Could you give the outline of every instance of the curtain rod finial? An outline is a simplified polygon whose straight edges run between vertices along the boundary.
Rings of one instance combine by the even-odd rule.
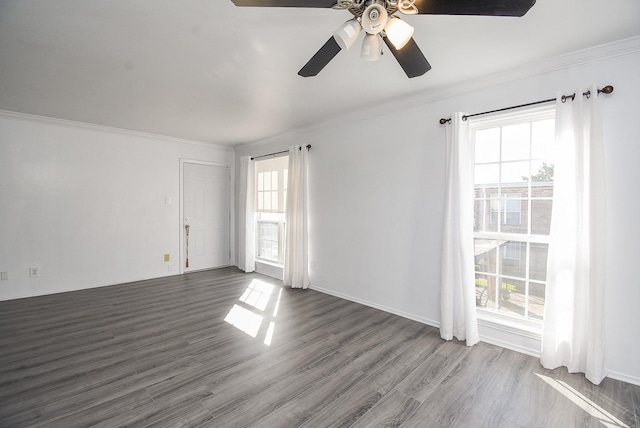
[[[614,91],[614,87],[612,85],[608,85],[598,91],[600,93],[609,94],[613,92]]]
[[[446,123],[450,122],[451,121],[450,117],[449,119],[441,118],[439,121],[440,124],[443,125]]]

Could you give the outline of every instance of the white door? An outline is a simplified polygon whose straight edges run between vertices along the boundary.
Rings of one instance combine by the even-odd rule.
[[[228,167],[191,163],[183,163],[183,170],[183,267],[185,272],[225,266],[230,264],[229,198],[230,174]]]

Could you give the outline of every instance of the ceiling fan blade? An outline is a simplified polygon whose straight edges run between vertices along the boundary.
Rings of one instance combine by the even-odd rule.
[[[339,53],[341,48],[336,41],[333,36],[316,52],[316,53],[298,73],[301,77],[308,77],[315,76]]]
[[[331,8],[336,2],[336,0],[231,0],[236,6],[259,7],[291,7],[314,8]]]
[[[534,5],[536,0],[415,0],[413,5],[418,14],[468,15],[503,16],[512,16],[519,17],[524,15]]]
[[[384,40],[387,46],[394,56],[409,78],[420,76],[424,74],[431,69],[431,66],[415,42],[412,37],[407,44],[400,50],[396,49],[393,44],[389,41],[388,37],[383,37]]]

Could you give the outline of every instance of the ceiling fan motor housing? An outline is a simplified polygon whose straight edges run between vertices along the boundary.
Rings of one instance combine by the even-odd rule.
[[[388,20],[388,13],[385,7],[377,2],[368,6],[363,13],[361,20],[362,28],[369,34],[378,34],[383,30]]]

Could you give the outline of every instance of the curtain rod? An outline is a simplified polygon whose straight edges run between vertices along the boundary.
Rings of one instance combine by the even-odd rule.
[[[281,151],[267,154],[253,157],[251,157],[251,160],[253,160],[264,157],[277,155],[278,154],[288,153],[290,151],[288,150],[284,150],[286,151]],[[307,150],[310,150],[311,146],[311,144],[307,144],[306,146]],[[302,150],[302,146],[298,149]]]
[[[468,118],[487,114],[499,112],[540,104],[555,102],[558,98],[552,98],[544,100],[538,101],[519,105],[507,107],[499,109],[488,111],[467,115],[462,116],[463,121],[468,119]],[[603,88],[598,90],[598,94],[602,93],[607,94],[611,94],[614,90],[614,86],[608,85]],[[561,99],[563,103],[569,98],[573,101],[575,98],[576,94],[574,93],[570,95],[562,95]],[[442,125],[451,121],[451,118],[446,119],[442,118],[438,121]],[[591,91],[586,91],[582,95],[587,97],[587,98],[591,96]]]

